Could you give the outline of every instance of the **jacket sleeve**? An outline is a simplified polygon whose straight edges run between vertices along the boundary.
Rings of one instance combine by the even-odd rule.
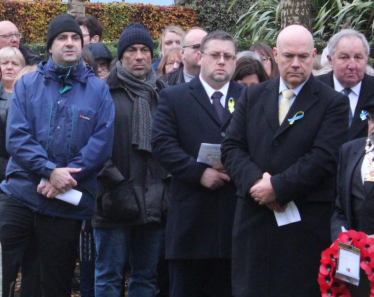
[[[249,189],[252,187],[256,180],[261,179],[263,174],[260,168],[252,161],[249,151],[247,137],[246,138],[247,109],[248,99],[250,95],[249,92],[249,88],[246,88],[239,99],[229,127],[226,132],[226,137],[223,142],[221,147],[222,155],[222,161],[225,169],[234,181],[243,198],[248,194]]]
[[[104,99],[97,114],[98,116],[95,128],[86,145],[71,159],[67,167],[78,168],[83,169],[79,172],[71,175],[78,181],[79,181],[97,172],[101,168],[103,164],[111,158],[113,146],[114,128],[114,106],[113,101],[110,95],[108,86],[105,84],[103,92]],[[88,131],[82,131],[82,133],[91,133]]]
[[[35,140],[31,132],[29,121],[26,117],[27,102],[26,98],[27,96],[22,77],[15,85],[12,97],[12,102],[10,106],[8,116],[6,128],[7,133],[6,144],[7,151],[24,170],[31,172],[39,176],[49,179],[51,172],[57,165],[49,161],[47,153],[43,147]]]
[[[344,182],[342,176],[343,149],[340,150],[339,161],[337,179],[337,196],[334,210],[333,215],[331,219],[331,237],[332,241],[335,241],[341,231],[342,225],[345,229],[349,229],[347,217],[346,212],[346,208],[344,204],[344,200],[342,196],[342,190],[344,186]]]
[[[338,155],[341,145],[347,141],[348,131],[348,97],[337,94],[326,109],[322,119],[319,124],[319,128],[312,145],[310,152],[299,158],[297,162],[281,173],[271,176],[271,182],[278,202],[283,205],[299,197],[303,197],[311,190],[315,189],[326,180],[336,176]],[[326,201],[330,201],[332,197],[323,197]]]
[[[172,99],[168,90],[161,90],[159,97],[159,105],[153,122],[152,141],[152,151],[155,156],[168,172],[175,176],[179,179],[195,185],[200,185],[201,176],[209,166],[205,164],[199,163],[191,156],[185,153],[183,149],[180,146],[178,140],[178,125],[175,110],[173,104],[176,100]]]

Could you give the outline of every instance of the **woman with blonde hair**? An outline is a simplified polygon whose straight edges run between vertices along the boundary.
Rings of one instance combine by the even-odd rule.
[[[159,45],[159,58],[158,58],[152,63],[152,67],[157,73],[158,66],[160,62],[162,57],[166,54],[166,52],[172,48],[181,48],[180,43],[181,45],[181,41],[185,34],[184,30],[176,26],[167,26],[169,27],[165,28],[160,36]]]

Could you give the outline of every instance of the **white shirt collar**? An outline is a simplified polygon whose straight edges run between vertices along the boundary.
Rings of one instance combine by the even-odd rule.
[[[217,90],[216,90],[209,85],[209,84],[205,82],[201,75],[202,74],[199,74],[199,78],[209,98],[212,104],[212,100],[211,98],[214,92],[218,91],[222,93],[223,95],[220,101],[223,107],[225,107],[226,99],[228,92],[230,82],[227,82],[221,89]]]
[[[280,95],[282,92],[283,91],[289,89],[283,80],[280,76],[279,93]],[[292,90],[295,95],[295,97],[298,95],[302,88],[308,80],[307,80],[300,85],[293,89],[290,89],[291,90]]]
[[[334,73],[333,77],[334,83],[334,89],[339,92],[342,92],[343,89],[345,89],[340,83]],[[359,96],[361,88],[362,82],[361,80],[358,84],[352,87],[351,86],[351,91],[357,96]]]

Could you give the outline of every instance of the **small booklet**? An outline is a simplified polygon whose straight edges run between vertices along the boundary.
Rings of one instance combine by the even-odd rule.
[[[293,201],[292,201],[288,203],[286,208],[284,212],[278,212],[274,211],[275,216],[278,226],[278,227],[296,222],[301,221],[301,219],[300,214],[296,205]]]
[[[78,191],[74,189],[70,189],[70,190],[64,193],[58,194],[54,197],[65,202],[72,204],[76,206],[78,205],[80,201],[82,196],[82,192]],[[45,182],[47,180],[43,178],[42,178],[40,182],[41,183]]]
[[[211,166],[217,165],[221,165],[221,154],[220,147],[221,149],[221,144],[216,144],[202,143],[199,152],[197,160],[197,162],[199,162],[207,164]]]

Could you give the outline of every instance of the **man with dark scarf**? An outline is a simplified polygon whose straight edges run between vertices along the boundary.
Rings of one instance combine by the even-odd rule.
[[[95,291],[96,297],[120,296],[123,289],[124,270],[128,260],[131,268],[128,297],[138,296],[147,297],[155,296],[158,290],[157,279],[157,265],[164,247],[164,224],[168,200],[168,176],[159,163],[153,158],[151,150],[151,133],[152,121],[158,102],[158,92],[165,86],[157,78],[151,67],[151,60],[153,56],[153,42],[151,37],[143,26],[138,23],[132,23],[121,34],[118,44],[118,62],[107,78],[107,82],[115,105],[115,133],[112,159],[108,162],[99,176],[101,191],[97,200],[95,215],[93,222],[95,240],[97,249]]]

